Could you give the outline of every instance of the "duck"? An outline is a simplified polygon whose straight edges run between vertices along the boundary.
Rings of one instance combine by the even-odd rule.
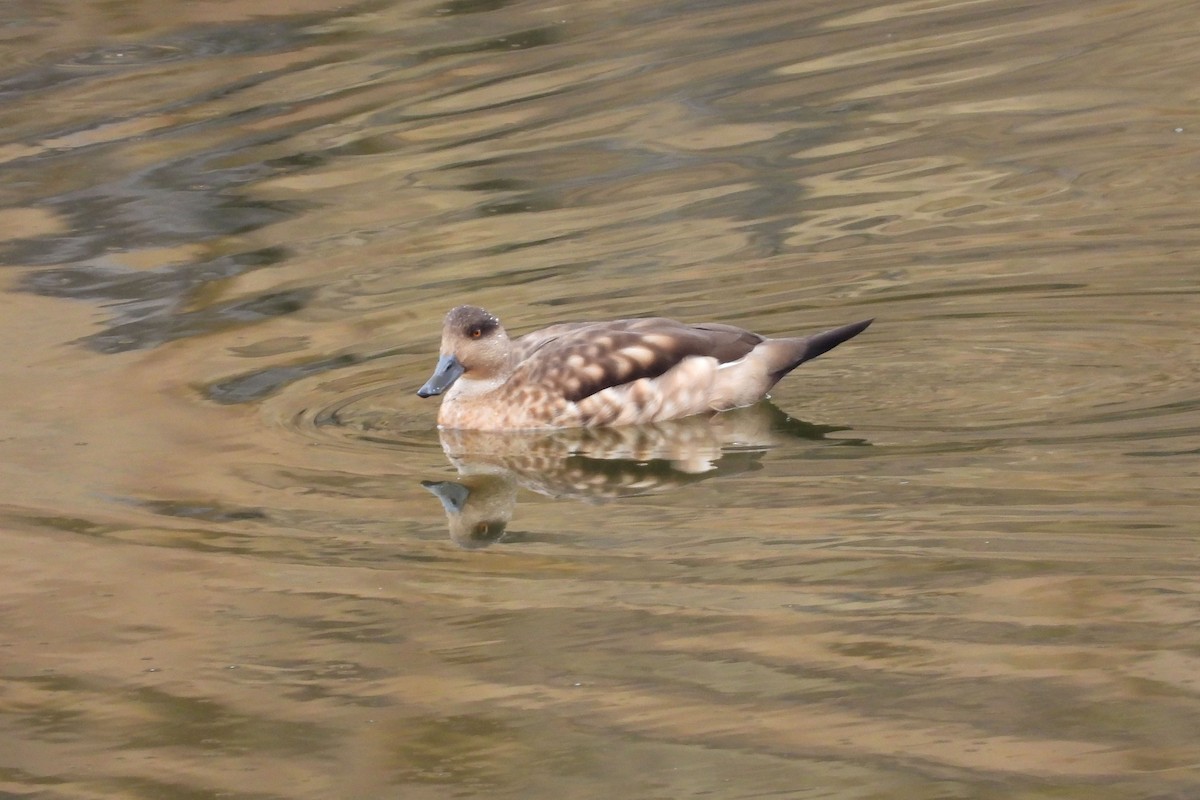
[[[474,305],[459,305],[444,317],[439,358],[431,376],[417,392],[418,397],[442,396],[436,422],[441,429],[510,431],[648,424],[753,405],[767,396],[768,391],[793,369],[860,334],[874,321],[867,319],[805,337],[771,338],[728,324],[710,322],[691,324],[661,317],[558,323],[512,339],[496,315]]]

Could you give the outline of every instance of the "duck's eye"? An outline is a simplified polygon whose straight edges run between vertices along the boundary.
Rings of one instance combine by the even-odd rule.
[[[479,339],[482,335],[482,329],[477,327],[470,329],[469,334],[470,338],[475,339]]]

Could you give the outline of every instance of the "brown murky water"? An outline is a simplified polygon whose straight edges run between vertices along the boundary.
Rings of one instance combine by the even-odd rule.
[[[48,798],[1193,798],[1200,794],[1200,584],[1196,513],[1200,476],[1200,26],[1193,3],[752,2],[567,4],[478,0],[351,4],[164,2],[7,3],[0,10],[0,345],[0,796]],[[432,403],[412,395],[433,365],[442,313],[463,300],[492,308],[517,332],[558,320],[659,313],[794,334],[875,315],[871,331],[788,378],[766,407],[648,430],[516,437],[438,437]]]

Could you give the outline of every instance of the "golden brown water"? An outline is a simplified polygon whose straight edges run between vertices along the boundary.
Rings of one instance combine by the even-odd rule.
[[[341,5],[301,2],[9,3],[0,10],[0,513],[0,797],[74,798],[1195,798],[1200,792],[1200,590],[1196,513],[1200,476],[1200,59],[1200,27],[1192,3],[788,2],[546,4],[475,1]],[[413,395],[432,367],[444,310],[465,300],[489,307],[518,332],[559,320],[652,314],[731,322],[769,334],[802,333],[875,315],[870,331],[789,377],[766,406],[714,422],[629,432],[494,439],[438,437],[432,404]]]

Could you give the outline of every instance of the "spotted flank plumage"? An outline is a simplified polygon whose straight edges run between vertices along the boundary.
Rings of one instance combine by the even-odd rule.
[[[440,357],[433,375],[418,392],[421,397],[444,394],[437,418],[441,429],[508,430],[643,424],[754,404],[789,371],[866,330],[871,319],[808,337],[772,339],[718,322],[691,325],[664,318],[629,319],[604,322],[556,324],[511,340],[496,316],[474,306],[458,306],[445,317]]]

